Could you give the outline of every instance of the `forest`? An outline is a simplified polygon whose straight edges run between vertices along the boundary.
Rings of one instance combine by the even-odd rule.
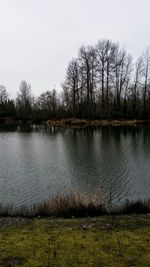
[[[110,40],[103,39],[98,41],[95,46],[82,46],[79,50],[77,58],[73,58],[69,63],[66,70],[66,76],[64,81],[61,85],[61,92],[57,92],[55,89],[47,90],[37,97],[33,96],[30,83],[23,80],[20,85],[17,95],[15,99],[10,98],[6,88],[4,85],[0,85],[0,120],[11,117],[16,120],[40,122],[50,119],[74,118],[89,119],[105,119],[109,120],[118,119],[150,119],[150,49],[146,48],[142,55],[135,61],[132,57],[126,50]]]

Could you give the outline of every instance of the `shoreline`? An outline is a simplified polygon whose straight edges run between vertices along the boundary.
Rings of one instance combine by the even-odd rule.
[[[3,126],[25,126],[38,125],[62,127],[77,127],[82,128],[89,127],[108,126],[127,126],[146,125],[150,125],[150,119],[145,120],[131,119],[133,120],[119,119],[110,120],[106,119],[81,119],[75,118],[55,119],[50,119],[43,121],[39,121],[27,120],[26,122],[22,120],[19,120],[19,121],[12,118],[5,118],[3,119],[4,120],[0,119],[0,124],[1,128]]]
[[[145,125],[150,124],[150,120],[114,120],[93,120],[83,119],[69,118],[69,119],[47,120],[45,123],[46,125],[51,126],[59,126],[63,127],[67,126],[74,127],[89,127],[106,126],[128,126]]]
[[[10,204],[6,205],[0,204],[0,217],[9,217],[14,218],[18,217],[27,218],[74,218],[84,218],[88,217],[91,218],[96,217],[109,216],[113,217],[118,215],[123,216],[121,215],[146,214],[144,215],[150,214],[150,200],[144,200],[126,201],[118,206],[114,205],[113,200],[108,198],[109,199],[104,199],[102,195],[98,191],[97,194],[93,194],[91,197],[87,197],[79,193],[73,194],[72,192],[68,195],[58,195],[40,203],[34,204],[28,207],[26,206],[22,206],[14,208],[14,206]]]

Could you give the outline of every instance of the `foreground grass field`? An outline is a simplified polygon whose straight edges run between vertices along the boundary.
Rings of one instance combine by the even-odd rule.
[[[150,267],[150,215],[132,215],[130,216],[116,216],[114,219],[106,216],[97,218],[67,219],[44,219],[40,218],[36,219],[12,218],[0,218],[0,267],[23,266],[50,267],[54,266],[71,267],[75,266],[108,267],[118,267],[131,266]]]

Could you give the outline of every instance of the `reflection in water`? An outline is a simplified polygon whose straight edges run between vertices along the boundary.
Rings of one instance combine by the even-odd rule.
[[[150,198],[150,181],[149,177],[150,169],[150,126],[121,126],[113,127],[109,126],[96,128],[76,129],[52,127],[34,126],[28,127],[20,127],[0,130],[0,147],[1,151],[0,156],[0,202],[6,203],[11,202],[17,205],[30,204],[44,200],[55,194],[64,193],[70,190],[75,190],[90,194],[97,191],[102,191],[107,199],[111,190],[113,200],[117,202],[127,199],[140,198]]]

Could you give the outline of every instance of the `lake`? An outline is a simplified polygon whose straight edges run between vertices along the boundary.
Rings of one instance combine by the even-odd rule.
[[[127,199],[146,199],[150,198],[150,126],[104,126],[97,128],[75,129],[51,127],[47,128],[39,126],[26,127],[17,127],[13,129],[0,129],[0,203],[6,204],[11,203],[16,207],[22,205],[29,205],[43,201],[56,194],[63,194],[71,191],[75,191],[87,194],[92,194],[100,190],[107,200],[111,191],[113,200],[119,203]]]

